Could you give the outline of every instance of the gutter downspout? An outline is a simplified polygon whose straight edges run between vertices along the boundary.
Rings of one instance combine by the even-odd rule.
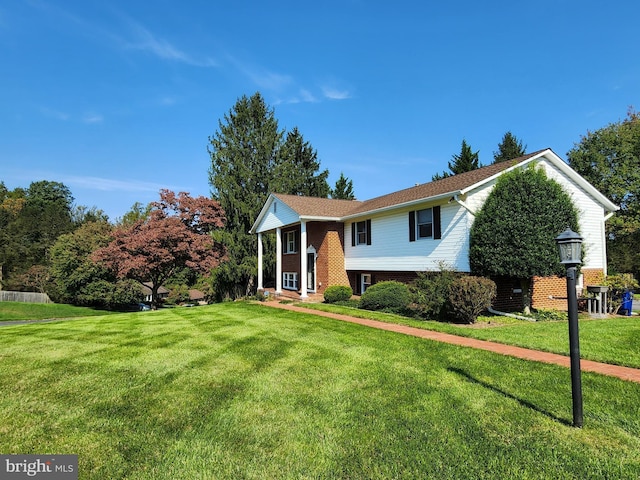
[[[605,222],[613,216],[615,212],[609,212],[608,214],[604,215],[602,225],[602,234],[603,256],[602,260],[603,262],[603,272],[605,279],[608,274],[607,262],[606,233],[606,227]]]
[[[492,314],[501,316],[505,316],[521,320],[524,320],[532,322],[536,322],[536,318],[527,317],[510,313],[502,312],[494,310],[492,307],[489,307],[488,310]]]
[[[452,198],[452,199],[464,208],[470,213],[474,216],[476,215],[476,212],[475,212],[469,208],[469,206],[463,201],[459,199],[458,194],[455,194]]]

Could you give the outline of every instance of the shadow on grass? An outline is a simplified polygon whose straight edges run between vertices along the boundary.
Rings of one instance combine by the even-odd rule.
[[[495,386],[478,379],[461,369],[453,367],[449,367],[448,370],[466,378],[470,381],[493,391],[508,398],[516,401],[523,406],[531,409],[546,416],[551,419],[567,426],[572,426],[572,422],[568,421],[540,408],[534,404],[505,391]]]

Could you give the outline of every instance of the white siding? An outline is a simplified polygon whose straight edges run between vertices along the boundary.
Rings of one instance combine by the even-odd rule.
[[[578,185],[562,173],[552,164],[543,160],[539,164],[544,168],[548,177],[560,183],[572,199],[575,205],[578,210],[580,233],[583,238],[583,249],[585,253],[583,265],[584,268],[605,268],[606,260],[605,233],[604,216],[605,214],[603,206]]]
[[[605,267],[605,241],[604,208],[600,203],[565,175],[554,165],[542,158],[537,164],[545,169],[546,176],[560,183],[572,199],[579,213],[579,219],[580,233],[583,238],[583,246],[585,253],[583,267],[596,269]],[[468,194],[465,202],[473,212],[479,211],[497,181],[495,180]]]
[[[475,214],[481,209],[490,193],[495,186],[497,180],[495,179],[485,184],[480,188],[472,191],[468,193],[465,202],[468,206],[471,211]],[[475,217],[472,215],[472,222]]]
[[[468,229],[469,223],[467,211],[453,201],[452,203],[441,205],[441,221],[442,239],[418,239],[413,242],[409,241],[408,208],[384,215],[360,218],[355,221],[371,218],[371,245],[357,245],[353,247],[351,241],[352,222],[345,223],[345,266],[347,270],[368,271],[429,271],[438,270],[442,262],[450,269],[461,271],[469,271],[468,256]],[[416,210],[433,206],[426,204],[413,209]]]
[[[276,199],[269,207],[268,211],[264,216],[256,231],[259,232],[263,232],[275,229],[275,228],[293,224],[299,222],[299,218],[296,212],[280,201]],[[274,211],[274,205],[276,205],[275,212]]]
[[[453,270],[469,272],[469,232],[475,217],[454,200],[441,206],[442,240],[424,239],[409,243],[408,224],[408,208],[383,215],[359,218],[355,221],[371,218],[371,231],[372,245],[363,245],[351,246],[351,222],[345,223],[345,265],[347,270],[366,271],[414,271],[437,270],[442,262]],[[561,184],[572,199],[579,212],[579,222],[585,253],[584,268],[605,268],[606,261],[605,242],[604,208],[598,201],[551,163],[542,158],[539,164],[545,169],[547,176]],[[479,211],[497,181],[493,180],[474,191],[469,192],[466,197],[461,199],[472,212]],[[413,208],[416,209],[431,207],[432,203]]]

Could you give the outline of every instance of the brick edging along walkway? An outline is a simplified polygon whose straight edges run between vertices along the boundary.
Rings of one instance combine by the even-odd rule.
[[[273,302],[269,302],[262,304],[272,307],[335,319],[370,327],[437,341],[454,345],[469,347],[479,349],[532,361],[554,364],[570,368],[570,358],[567,356],[502,344],[495,342],[475,339],[402,325],[367,319],[363,319],[340,314],[308,309],[289,304],[284,304]],[[619,366],[581,359],[581,370],[615,377],[625,380],[640,383],[640,369]]]

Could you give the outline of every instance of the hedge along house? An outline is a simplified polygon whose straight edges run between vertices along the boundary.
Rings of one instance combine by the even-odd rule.
[[[276,231],[276,271],[275,294],[285,291],[297,292],[303,300],[313,293],[321,294],[329,285],[350,285],[355,294],[360,294],[371,284],[386,280],[409,282],[416,278],[418,271],[439,271],[442,265],[459,272],[469,272],[469,233],[476,213],[482,206],[498,177],[506,172],[532,164],[544,169],[547,176],[561,184],[578,209],[580,229],[586,251],[578,287],[600,284],[606,273],[605,222],[618,208],[571,168],[549,148],[509,161],[495,164],[364,201],[350,201],[277,194],[270,195],[250,231],[258,236],[258,290],[263,290],[263,233]],[[566,300],[556,298],[566,296],[566,282],[560,277],[533,278],[531,296],[533,308],[566,308]],[[509,310],[521,310],[522,294],[515,279],[497,278],[498,294],[494,307]]]

